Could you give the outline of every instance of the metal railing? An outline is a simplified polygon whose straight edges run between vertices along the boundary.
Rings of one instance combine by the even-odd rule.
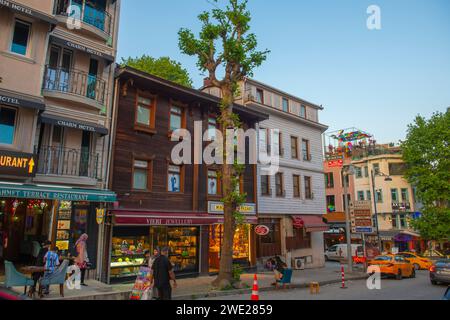
[[[96,101],[104,106],[105,102],[106,82],[96,76],[88,74],[84,72],[75,70],[73,69],[69,70],[61,68],[55,68],[48,65],[45,68],[43,85],[43,89],[49,91],[54,91],[73,94],[89,98]]]
[[[98,153],[92,153],[86,150],[74,149],[60,147],[46,146],[41,146],[41,148],[36,150],[38,157],[38,162],[37,173],[44,175],[52,175],[78,177],[84,177],[101,180],[102,166],[102,155]]]
[[[80,20],[96,28],[110,36],[111,36],[112,26],[112,17],[105,9],[101,8],[96,8],[93,1],[79,0],[56,0],[55,5],[55,15],[68,16],[72,18],[77,18],[78,14]],[[67,12],[70,7],[70,14]]]

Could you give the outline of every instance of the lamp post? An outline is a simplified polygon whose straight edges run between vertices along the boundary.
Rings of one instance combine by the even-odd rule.
[[[344,187],[344,200],[346,219],[346,227],[347,249],[347,255],[348,267],[350,272],[353,272],[353,259],[351,243],[351,225],[350,220],[351,220],[349,208],[348,193],[348,188],[347,177],[352,174],[352,167],[350,166],[344,166],[342,170],[343,181]]]
[[[381,176],[385,177],[385,181],[389,182],[393,180],[392,179],[391,177],[380,172],[375,173],[373,169],[371,171],[372,184],[373,198],[374,204],[375,224],[377,235],[378,243],[378,247],[380,251],[380,254],[382,254],[383,250],[381,242],[380,234],[379,229],[378,217],[377,204],[378,202],[375,183],[375,176]]]

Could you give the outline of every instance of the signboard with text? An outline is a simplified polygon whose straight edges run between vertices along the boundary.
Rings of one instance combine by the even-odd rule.
[[[213,214],[223,214],[224,212],[224,204],[221,202],[208,201],[208,213]],[[247,203],[238,207],[238,211],[242,214],[247,215],[256,215],[256,204],[251,203]]]
[[[353,233],[373,233],[373,231],[372,208],[371,201],[355,201],[350,204],[351,224]]]
[[[0,175],[5,175],[25,177],[34,177],[36,174],[37,162],[37,158],[35,154],[23,153],[0,150]]]

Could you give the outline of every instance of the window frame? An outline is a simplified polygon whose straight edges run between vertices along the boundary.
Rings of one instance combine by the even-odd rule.
[[[313,194],[312,177],[310,176],[304,176],[305,195],[305,199],[308,200],[313,200]],[[309,183],[308,189],[307,186],[307,180]],[[309,194],[308,192],[309,190]]]
[[[311,140],[305,139],[303,137],[302,142],[302,152],[303,158],[302,156],[303,161],[310,162],[311,162],[312,158],[311,154],[310,141]],[[305,142],[306,144],[306,150],[307,154],[305,156],[303,148]]]
[[[363,191],[358,191],[357,193],[358,201],[365,201],[365,192]],[[362,194],[362,198],[361,196]]]
[[[282,100],[281,105],[283,113],[284,112],[285,112],[289,113],[290,111],[290,103],[288,98],[283,97],[281,98]],[[287,110],[285,110],[284,102],[287,101]]]
[[[6,109],[13,110],[15,114],[14,117],[14,126],[12,143],[11,144],[5,143],[1,143],[0,141],[0,146],[6,146],[10,147],[15,145],[16,144],[17,134],[17,129],[19,122],[19,116],[20,110],[21,109],[12,107],[1,105],[0,106],[0,114],[1,116],[1,111],[2,109]]]
[[[212,198],[221,197],[222,195],[222,185],[220,177],[220,170],[215,168],[207,168],[206,180],[207,186],[206,190],[207,196],[208,198]],[[215,172],[216,174],[217,192],[216,194],[210,194],[209,191],[209,186],[210,172]]]
[[[133,156],[132,160],[132,164],[131,185],[131,189],[135,192],[152,192],[153,186],[152,182],[153,180],[153,158],[149,158],[143,157]],[[134,183],[135,176],[134,176],[136,168],[135,163],[137,161],[141,161],[146,162],[148,163],[147,174],[147,188],[145,189],[136,189]],[[145,169],[139,168],[143,171]]]
[[[277,172],[275,176],[275,191],[276,197],[285,197],[284,179],[284,174],[281,172]],[[281,188],[281,190],[278,189],[277,177],[280,177],[280,182],[279,184]],[[279,192],[280,191],[282,192]]]
[[[300,109],[300,117],[304,119],[307,119],[307,107],[305,105],[301,104]],[[303,116],[303,112],[304,110],[304,114]]]
[[[328,172],[324,174],[325,176],[325,184],[327,189],[333,189],[335,187],[334,180],[334,173],[332,172]],[[331,176],[331,180],[330,178]]]
[[[410,200],[409,189],[407,188],[401,188],[400,192],[401,198],[402,203],[408,203]],[[406,194],[405,192],[406,197],[404,199],[403,195],[404,197],[404,191],[406,191]]]
[[[272,195],[271,188],[271,182],[270,175],[261,175],[260,184],[261,182],[261,196],[265,196],[267,197]],[[263,187],[262,187],[264,180],[262,179],[267,179],[267,192],[263,192]]]
[[[264,90],[259,88],[256,88],[256,102],[264,105]],[[259,94],[260,92],[261,94],[261,101],[258,100]]]
[[[296,160],[300,160],[299,153],[298,143],[299,139],[297,136],[292,136],[290,137],[291,143],[291,159]],[[293,152],[295,149],[295,155],[294,157]],[[295,145],[295,148],[292,147]],[[295,144],[294,142],[295,140]]]
[[[169,137],[173,132],[175,130],[172,130],[171,125],[171,121],[173,113],[172,112],[172,108],[175,107],[180,109],[181,111],[181,122],[181,128],[176,129],[187,129],[186,112],[188,106],[187,105],[177,101],[171,100],[169,102],[168,118],[169,116],[168,123],[168,131]]]
[[[147,133],[156,134],[156,116],[157,100],[158,96],[145,91],[137,89],[135,96],[135,100],[134,113],[135,111],[134,130],[137,131],[142,131]],[[153,104],[149,105],[143,105],[150,108],[150,118],[149,125],[141,124],[143,123],[138,122],[138,107],[140,104],[139,99],[140,97],[151,100]]]
[[[33,23],[17,17],[14,17],[14,21],[13,26],[11,33],[11,38],[9,44],[9,48],[8,52],[15,55],[22,57],[29,57],[30,55],[30,46],[32,35],[32,27]],[[25,54],[18,53],[13,51],[12,48],[14,39],[15,31],[16,26],[17,22],[21,23],[28,26],[28,34],[26,48]]]
[[[301,199],[301,176],[298,174],[293,174],[293,198],[296,198]]]

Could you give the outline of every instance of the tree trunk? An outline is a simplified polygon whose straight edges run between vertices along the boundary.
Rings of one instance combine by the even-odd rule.
[[[213,281],[213,285],[222,289],[233,284],[233,276],[232,272],[233,264],[233,244],[236,227],[234,215],[234,211],[236,210],[236,204],[232,201],[224,201],[224,227],[222,247],[221,248],[219,276]],[[225,135],[227,128],[234,127],[234,126],[231,116],[233,109],[234,97],[230,88],[222,88],[223,98],[222,102],[224,107],[222,109],[222,130],[224,138],[223,147],[224,164],[222,167],[222,187],[224,198],[232,192],[232,178],[234,174],[234,170],[233,165],[226,164],[226,160],[227,140]]]

